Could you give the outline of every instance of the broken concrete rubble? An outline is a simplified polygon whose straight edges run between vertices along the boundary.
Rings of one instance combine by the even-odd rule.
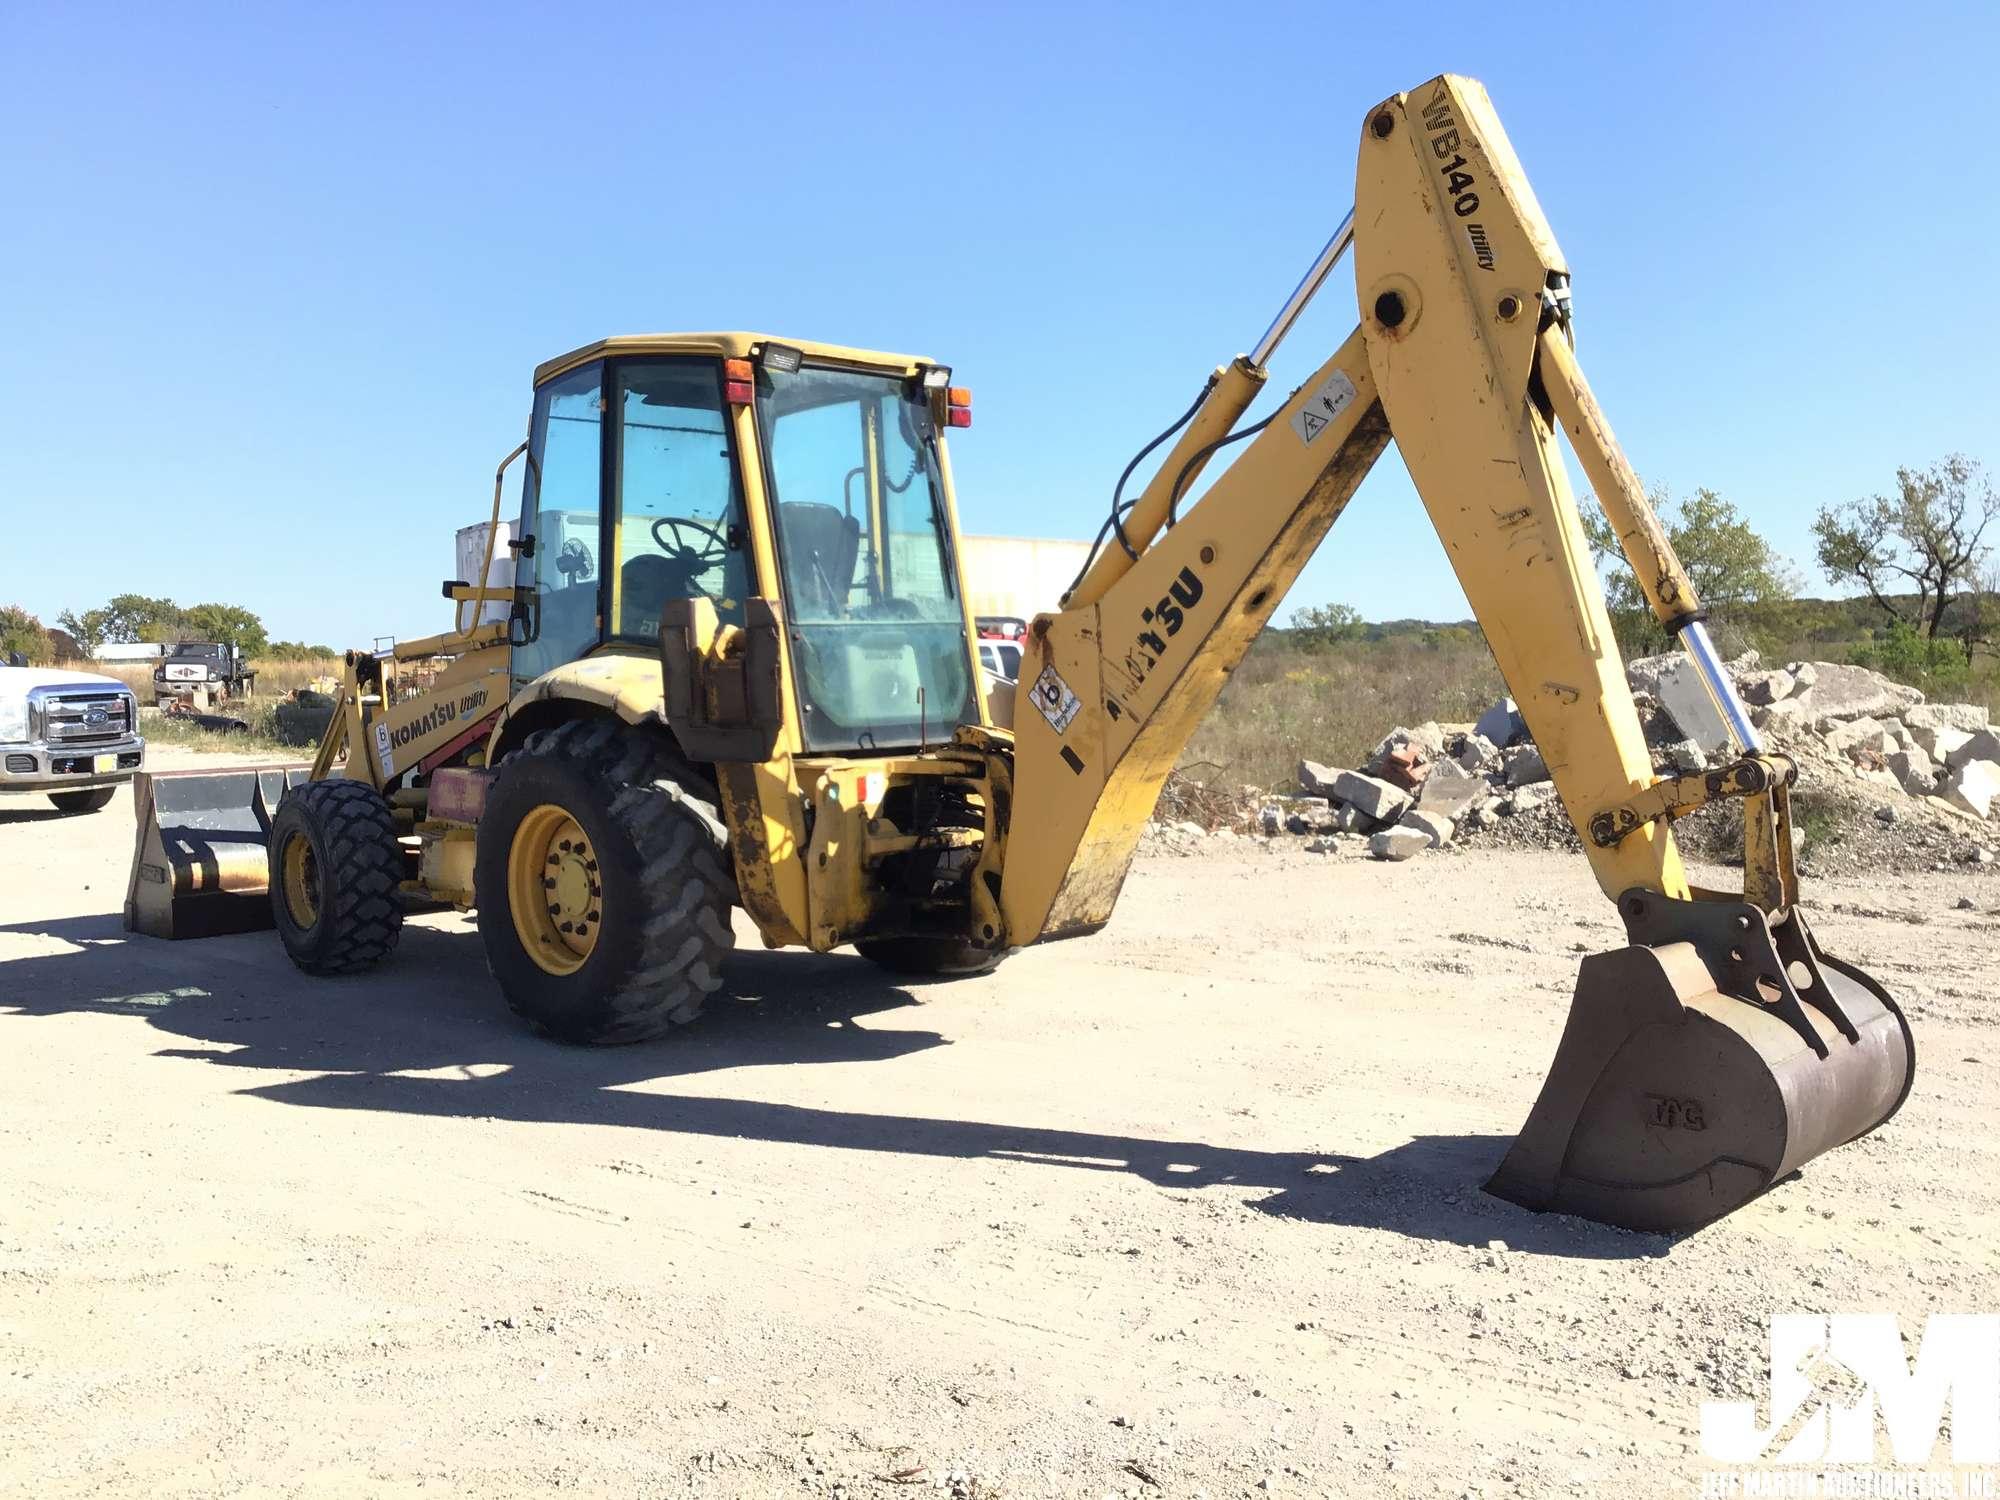
[[[1500,750],[1492,741],[1476,731],[1463,738],[1455,757],[1457,764],[1466,771],[1483,774],[1496,768],[1501,762]]]
[[[1968,760],[1949,771],[1941,785],[1941,794],[1946,802],[1983,820],[1990,816],[1996,796],[2000,796],[2000,764],[1990,760]]]
[[[1940,704],[1920,703],[1905,710],[1901,718],[1912,730],[1924,727],[1947,728],[1973,733],[1988,727],[1989,715],[1985,707],[1974,704]]]
[[[1474,725],[1474,733],[1490,742],[1496,747],[1503,748],[1527,737],[1527,727],[1512,697],[1503,697],[1485,711]]]
[[[1908,730],[1913,743],[1927,753],[1931,759],[1941,765],[1948,763],[1951,753],[1968,742],[1972,736],[1967,732],[1952,727],[1913,723]]]
[[[1791,694],[1796,684],[1792,673],[1782,669],[1748,673],[1737,682],[1739,693],[1747,704],[1768,705],[1783,700]]]
[[[1454,820],[1489,794],[1485,777],[1465,769],[1453,759],[1436,762],[1423,784],[1418,800],[1420,810]]]
[[[1337,801],[1353,807],[1379,822],[1394,822],[1410,804],[1411,798],[1407,792],[1383,780],[1352,771],[1341,771],[1333,778],[1327,794]]]
[[[1379,831],[1370,838],[1368,846],[1370,854],[1377,859],[1397,861],[1406,860],[1433,846],[1429,834],[1421,829],[1399,825]]]
[[[1431,847],[1439,847],[1451,841],[1454,831],[1452,819],[1419,807],[1406,812],[1396,826],[1400,829],[1414,829],[1428,836]]]
[[[1535,811],[1555,800],[1556,792],[1552,782],[1542,782],[1518,787],[1503,804],[1501,811],[1517,815]]]
[[[1887,768],[1906,792],[1914,796],[1928,795],[1935,789],[1938,769],[1921,747],[1913,746],[1895,751],[1887,757]]]
[[[1685,739],[1692,741],[1707,755],[1724,753],[1731,743],[1728,728],[1710,696],[1692,660],[1682,656],[1660,670],[1655,690],[1662,707]]]
[[[1681,774],[1692,774],[1704,770],[1707,765],[1707,758],[1700,746],[1691,740],[1679,740],[1663,747],[1663,753],[1672,770]]]
[[[2000,762],[2000,733],[1991,728],[1982,728],[1951,749],[1945,757],[1945,764],[1954,770],[1973,762]]]
[[[1508,786],[1519,787],[1549,781],[1550,773],[1539,749],[1531,744],[1516,747],[1505,752],[1505,778]]]

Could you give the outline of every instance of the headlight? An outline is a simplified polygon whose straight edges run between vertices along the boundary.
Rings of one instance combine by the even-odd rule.
[[[28,717],[26,696],[0,696],[0,742],[25,742],[28,738]]]

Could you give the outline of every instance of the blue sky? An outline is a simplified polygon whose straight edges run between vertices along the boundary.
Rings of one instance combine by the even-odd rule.
[[[1961,450],[2000,467],[1993,270],[2000,217],[1987,73],[2000,51],[2000,6],[1045,6],[257,7],[29,5],[0,18],[0,114],[8,207],[0,226],[0,438],[6,454],[0,596],[52,617],[124,590],[249,605],[276,635],[347,645],[442,628],[455,528],[485,515],[493,463],[522,436],[534,363],[609,332],[742,326],[935,355],[976,391],[977,424],[953,448],[962,519],[969,531],[1089,535],[1129,454],[1184,405],[1209,368],[1249,345],[1351,200],[1356,132],[1372,102],[1447,69],[1485,81],[1574,271],[1582,360],[1628,452],[1647,481],[1721,489],[1819,586],[1806,529],[1815,506],[1887,486],[1895,469]],[[1289,604],[1347,601],[1371,617],[1464,615],[1466,607],[1398,461],[1388,456],[1301,580]],[[1303,378],[1354,322],[1352,280],[1339,277],[1299,327],[1273,370],[1280,390]]]

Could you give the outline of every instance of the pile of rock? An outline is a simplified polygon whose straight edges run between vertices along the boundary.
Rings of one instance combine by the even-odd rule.
[[[1452,842],[1462,829],[1490,827],[1506,818],[1554,804],[1555,789],[1512,699],[1502,699],[1474,724],[1425,723],[1414,728],[1397,728],[1377,745],[1359,770],[1334,769],[1307,759],[1298,764],[1299,795],[1267,800],[1259,810],[1259,831],[1269,837],[1288,833],[1309,835],[1308,850],[1335,853],[1351,837],[1377,859],[1402,860]]]
[[[1730,665],[1756,725],[1774,745],[1814,761],[1829,762],[1859,781],[1908,795],[1979,820],[1989,819],[2000,801],[2000,735],[1981,704],[1928,704],[1923,693],[1863,667],[1798,661],[1779,669],[1759,670],[1755,652]],[[1633,665],[1635,678],[1662,661],[1676,680],[1693,676],[1685,661],[1654,657]],[[1703,708],[1713,720],[1713,705],[1673,707],[1663,678],[1660,698],[1669,713],[1698,722]]]
[[[1297,795],[1266,799],[1257,810],[1255,831],[1267,837],[1304,836],[1315,853],[1362,846],[1377,859],[1402,860],[1488,829],[1522,833],[1508,842],[1544,843],[1573,841],[1545,764],[1511,698],[1499,701],[1474,724],[1429,724],[1393,730],[1354,771],[1301,760]],[[1927,704],[1922,693],[1860,666],[1799,662],[1770,670],[1753,651],[1728,664],[1752,717],[1771,745],[1799,759],[1808,784],[1859,783],[1867,788],[1873,824],[1884,829],[1898,822],[1897,802],[1910,799],[1967,834],[2000,813],[2000,733],[1979,704]],[[1688,659],[1677,654],[1634,661],[1627,674],[1659,774],[1695,772],[1725,762],[1733,752],[1726,728]]]

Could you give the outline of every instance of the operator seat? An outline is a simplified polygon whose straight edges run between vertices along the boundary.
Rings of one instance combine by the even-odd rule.
[[[844,614],[859,552],[860,530],[858,520],[832,505],[815,502],[782,502],[778,507],[780,543],[785,559],[785,571],[794,596],[792,606],[799,617],[835,618]]]

